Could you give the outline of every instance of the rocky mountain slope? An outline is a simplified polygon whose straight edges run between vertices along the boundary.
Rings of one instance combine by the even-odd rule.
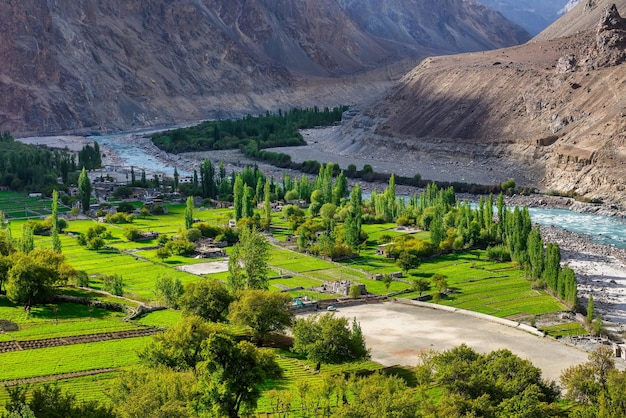
[[[482,3],[501,13],[508,19],[516,23],[534,35],[538,34],[561,16],[567,12],[581,0],[482,0],[478,0]]]
[[[488,52],[429,58],[405,76],[396,90],[382,101],[351,117],[344,127],[342,139],[334,144],[338,153],[394,154],[398,162],[414,163],[417,170],[423,161],[436,161],[449,164],[442,170],[454,172],[459,167],[475,167],[474,177],[463,170],[465,181],[485,180],[484,173],[492,173],[494,181],[506,173],[523,183],[536,185],[543,189],[570,192],[615,202],[623,201],[626,195],[623,178],[626,173],[626,97],[623,93],[626,85],[626,25],[617,10],[626,12],[626,0],[617,1],[617,8],[609,8],[610,1],[590,0],[582,3],[535,40],[525,45]],[[549,33],[574,33],[569,37],[551,37]]]
[[[0,130],[10,130],[17,134],[73,131],[112,130],[173,123],[300,105],[329,105],[349,101],[361,101],[385,90],[418,60],[430,54],[472,51],[522,43],[528,39],[527,33],[472,0],[363,0],[358,3],[350,0],[158,0],[86,0],[78,2],[59,2],[55,0],[0,1],[0,14],[3,18],[0,34]]]

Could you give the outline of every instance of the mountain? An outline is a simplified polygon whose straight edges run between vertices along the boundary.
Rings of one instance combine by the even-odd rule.
[[[435,164],[442,172],[461,173],[472,171],[465,181],[499,180],[513,176],[519,183],[620,203],[626,196],[623,179],[626,172],[626,97],[623,93],[626,86],[626,23],[618,11],[626,11],[626,0],[616,1],[618,7],[609,7],[613,2],[601,0],[590,0],[581,3],[531,42],[520,46],[486,52],[428,58],[405,76],[394,91],[375,105],[365,108],[342,127],[342,138],[335,143],[334,153],[385,155],[401,164],[412,164],[415,170]]]
[[[573,8],[580,0],[482,0],[478,1],[501,13],[509,20],[519,25],[533,35],[537,35],[561,16]]]
[[[36,133],[105,131],[186,122],[212,117],[223,117],[298,105],[329,105],[363,100],[383,91],[420,59],[433,54],[466,52],[517,44],[529,39],[526,32],[472,0],[363,0],[358,3],[350,0],[200,0],[85,0],[78,2],[59,2],[55,0],[20,0],[0,3],[3,22],[0,33],[0,130],[10,130],[17,134]]]

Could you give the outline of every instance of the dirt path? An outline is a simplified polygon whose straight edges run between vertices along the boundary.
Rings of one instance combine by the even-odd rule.
[[[75,336],[33,340],[0,342],[0,353],[24,350],[44,348],[87,343],[98,342],[119,339],[133,338],[153,335],[161,330],[154,328],[146,328],[142,329],[101,333]]]

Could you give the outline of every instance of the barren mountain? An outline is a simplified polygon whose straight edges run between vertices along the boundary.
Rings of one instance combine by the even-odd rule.
[[[563,14],[569,11],[579,0],[477,0],[501,13],[508,19],[516,23],[535,36],[556,20]]]
[[[111,130],[188,121],[299,105],[328,105],[361,100],[383,91],[424,56],[507,46],[526,41],[529,35],[502,17],[469,0],[364,0],[357,3],[347,0],[162,0],[84,0],[79,2],[48,0],[0,1],[0,14],[3,18],[0,35],[0,130],[10,130],[17,134],[72,131]]]
[[[495,181],[506,175],[516,177],[519,183],[535,185],[547,190],[558,190],[618,202],[626,197],[623,179],[626,169],[626,97],[623,93],[626,85],[626,26],[616,7],[608,7],[611,2],[589,0],[581,3],[534,41],[521,46],[487,52],[428,58],[403,78],[398,88],[381,102],[353,116],[343,129],[342,139],[335,144],[335,152],[394,155],[397,161],[415,165],[417,170],[423,161],[439,161],[444,170],[454,173],[457,167],[475,167],[474,175],[464,175],[466,182],[485,178],[484,172],[491,173]],[[553,37],[550,33],[573,33],[569,37]],[[619,10],[626,11],[626,0],[618,2]]]

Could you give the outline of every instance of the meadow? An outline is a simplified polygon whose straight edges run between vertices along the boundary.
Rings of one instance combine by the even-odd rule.
[[[307,296],[312,299],[334,298],[338,295],[322,294],[315,290],[326,281],[349,280],[365,284],[370,293],[383,295],[392,292],[405,292],[395,297],[414,298],[418,296],[411,282],[415,279],[443,275],[453,293],[440,299],[438,303],[506,318],[527,317],[566,310],[565,306],[542,290],[534,290],[522,271],[513,264],[489,261],[482,250],[467,251],[421,260],[420,266],[398,281],[393,281],[388,289],[383,282],[369,279],[369,274],[399,272],[400,268],[392,260],[376,254],[376,249],[382,242],[382,237],[411,233],[422,239],[428,239],[428,232],[413,232],[397,228],[395,224],[363,225],[369,237],[358,257],[338,262],[320,259],[277,245],[271,246],[269,264],[271,278],[269,282],[271,291],[289,291],[292,296]],[[181,271],[175,267],[206,261],[176,255],[162,261],[155,255],[156,240],[141,242],[128,242],[123,235],[125,225],[105,225],[110,232],[106,248],[96,251],[79,245],[75,236],[97,224],[92,220],[70,220],[68,227],[61,237],[62,249],[66,259],[75,269],[85,271],[90,277],[89,287],[100,291],[103,285],[99,275],[121,275],[124,281],[124,299],[93,292],[87,289],[68,287],[61,290],[62,294],[134,306],[140,303],[155,303],[154,283],[157,277],[167,275],[188,283],[207,277],[225,280],[228,274],[195,275]],[[124,339],[0,353],[0,406],[7,395],[1,381],[28,378],[55,379],[54,375],[112,368],[117,371],[59,379],[60,386],[77,393],[79,399],[97,399],[106,401],[109,384],[121,369],[138,366],[137,351],[145,344],[149,336]],[[0,319],[7,319],[18,325],[19,330],[0,334],[0,341],[21,341],[139,329],[149,327],[170,327],[181,319],[180,311],[168,310],[153,312],[130,322],[122,321],[126,314],[72,303],[64,303],[34,307],[29,314],[0,295]],[[257,410],[270,413],[277,389],[297,393],[299,382],[305,379],[315,388],[327,377],[352,371],[365,372],[383,369],[381,365],[371,362],[323,367],[321,374],[313,374],[310,369],[313,365],[283,349],[278,349],[279,363],[285,372],[284,379],[268,383]],[[166,215],[137,217],[131,225],[144,231],[153,231],[173,236],[183,229],[184,204],[171,204]],[[226,225],[232,210],[197,208],[194,217],[208,224]],[[15,218],[26,197],[2,192],[0,196],[0,209]],[[280,243],[291,233],[279,214],[274,214],[272,236]],[[581,333],[581,328],[567,324],[544,330],[557,336]],[[29,209],[39,203],[37,213],[48,214],[50,201],[28,200]],[[19,237],[23,220],[11,219],[11,229],[14,237]],[[51,237],[36,236],[36,246],[51,248]],[[291,407],[299,409],[299,401],[294,394]],[[424,294],[434,294],[437,290],[431,289]]]

